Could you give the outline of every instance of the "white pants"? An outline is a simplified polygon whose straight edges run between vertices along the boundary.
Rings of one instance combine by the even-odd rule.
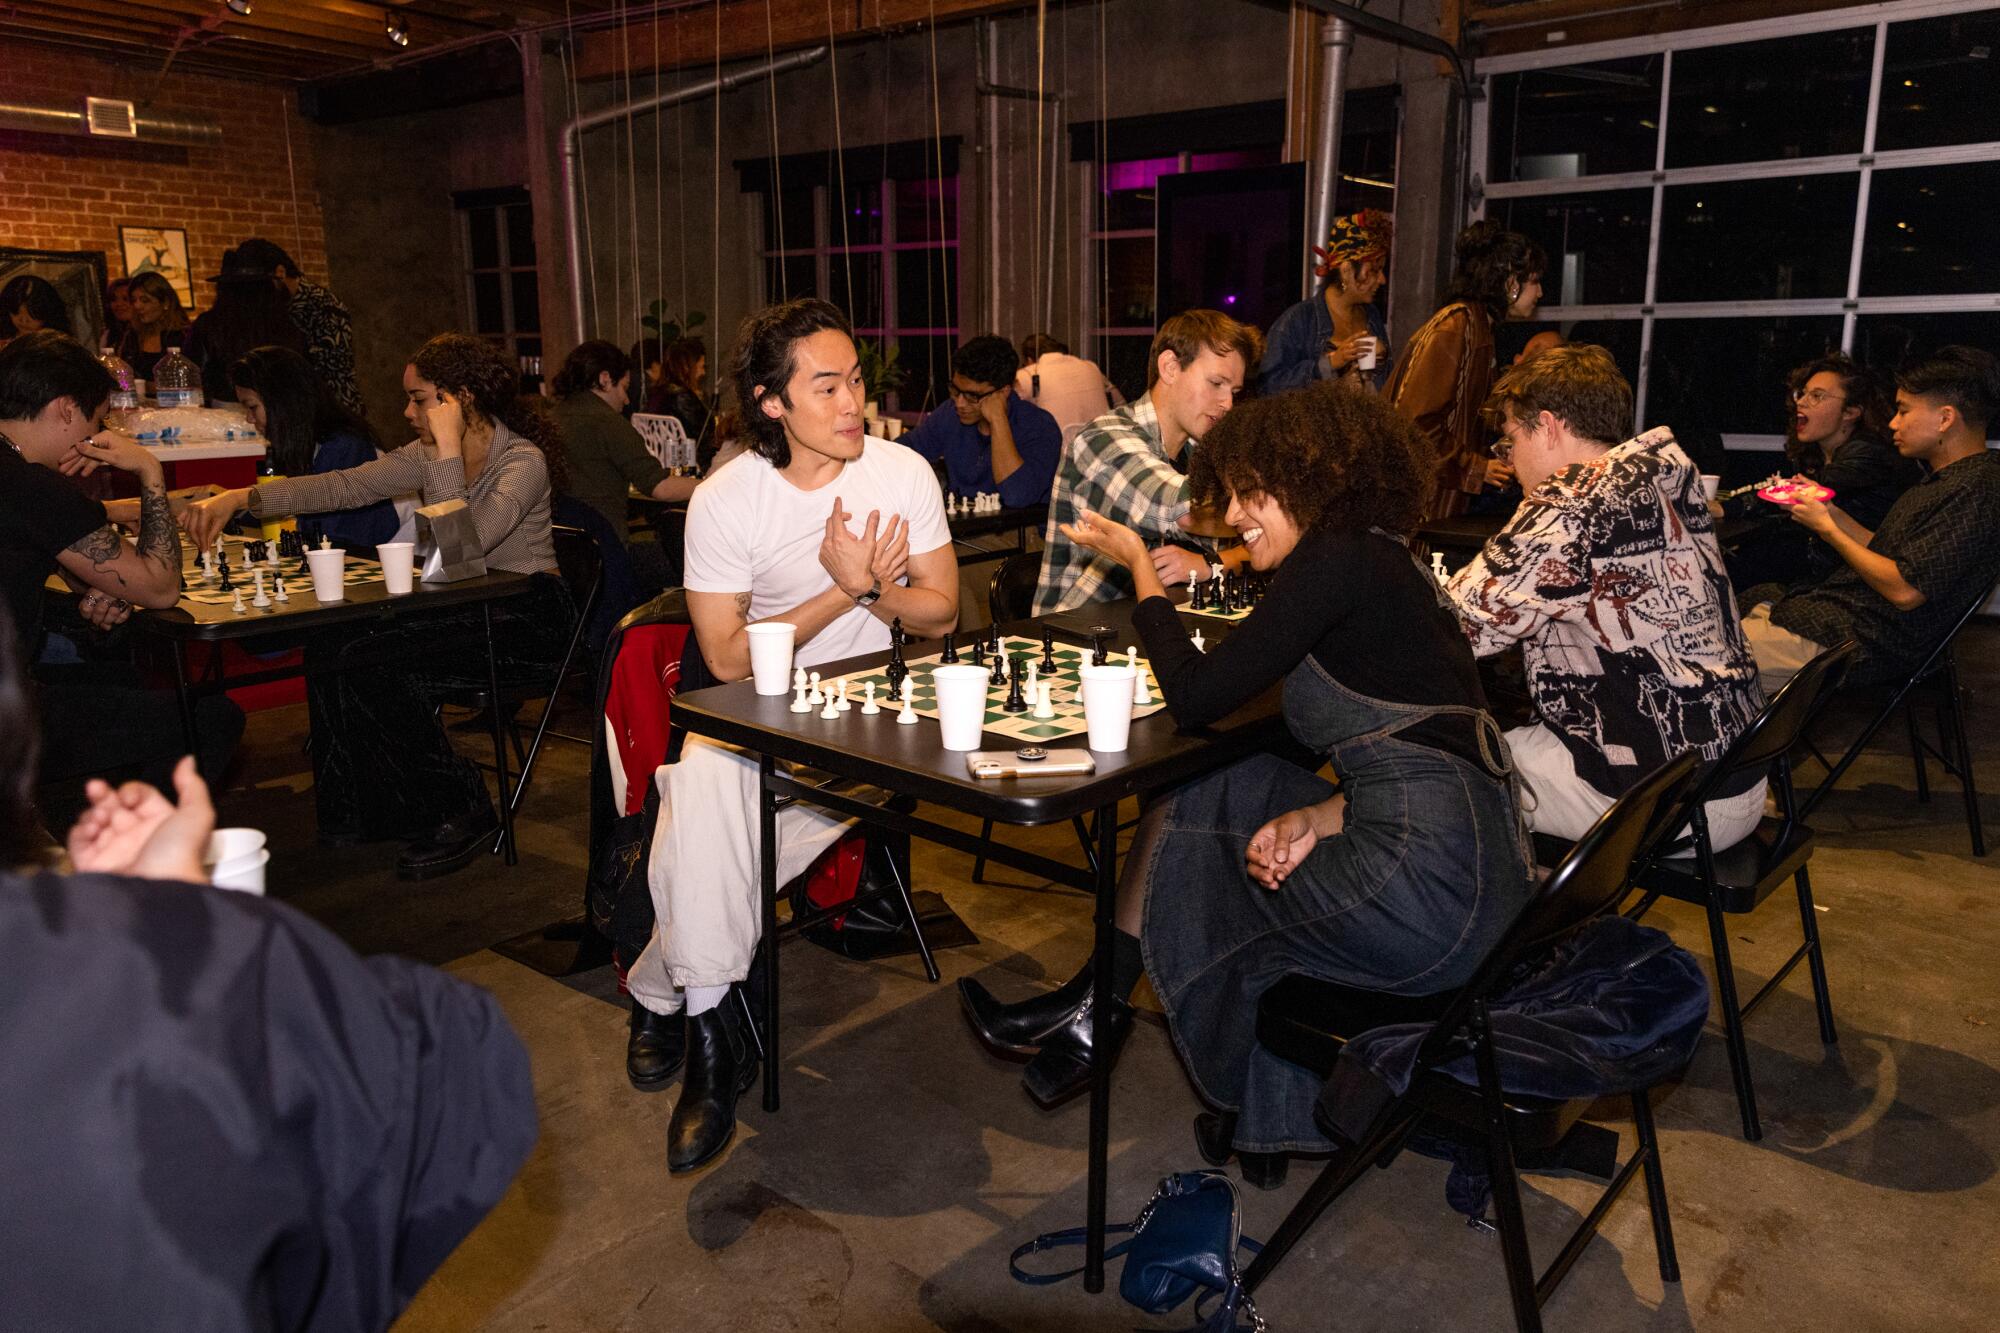
[[[1598,791],[1578,775],[1570,751],[1553,730],[1539,723],[1505,732],[1512,760],[1530,793],[1529,823],[1534,831],[1569,840],[1579,839],[1615,801]],[[1719,852],[1749,835],[1758,825],[1764,810],[1767,784],[1762,781],[1740,795],[1715,799],[1705,806],[1712,848]]]
[[[678,763],[660,767],[654,774],[662,799],[648,867],[648,882],[657,917],[652,939],[628,972],[630,993],[646,1008],[663,1015],[680,1011],[686,987],[726,985],[746,978],[761,934],[759,807],[759,762],[755,755],[689,735]],[[798,876],[848,829],[848,821],[806,804],[794,804],[777,812],[778,863],[776,881],[781,886]]]
[[[1742,624],[1746,641],[1758,669],[1760,684],[1767,699],[1772,698],[1802,669],[1824,651],[1823,646],[1773,624],[1770,619],[1772,603],[1757,604],[1744,618]]]

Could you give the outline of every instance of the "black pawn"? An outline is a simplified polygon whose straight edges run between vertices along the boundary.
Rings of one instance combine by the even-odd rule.
[[[891,655],[885,671],[892,699],[900,697],[901,687],[909,672],[903,657],[902,644],[899,634],[892,627],[892,644]]]
[[[989,652],[990,664],[989,680],[991,685],[1000,685],[1006,683],[1007,679],[1008,663],[1004,655],[997,651]]]
[[[1009,690],[1002,709],[1009,713],[1019,713],[1027,711],[1029,706],[1024,697],[1023,685],[1024,675],[1021,659],[1017,656],[1012,659],[1009,674]]]
[[[218,586],[220,590],[229,591],[233,589],[233,583],[227,555],[227,547],[218,549],[216,560],[218,575]]]
[[[1205,609],[1206,591],[1204,582],[1198,579],[1190,582],[1190,609],[1200,611]]]
[[[1038,669],[1044,675],[1050,675],[1058,670],[1058,664],[1055,656],[1052,630],[1045,626],[1041,631],[1042,654]]]
[[[987,655],[985,651],[983,636],[975,633],[969,649],[969,663],[976,666],[987,666]]]
[[[957,664],[960,659],[958,650],[955,643],[955,633],[947,630],[943,639],[943,646],[940,658],[941,664]]]

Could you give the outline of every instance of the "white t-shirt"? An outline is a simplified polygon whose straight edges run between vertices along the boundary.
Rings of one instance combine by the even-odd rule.
[[[692,494],[685,534],[685,587],[692,591],[723,594],[752,593],[750,616],[754,622],[790,611],[833,585],[818,557],[834,499],[840,497],[851,533],[863,534],[870,511],[880,511],[879,533],[897,514],[908,520],[910,553],[918,556],[949,545],[951,540],[939,486],[930,465],[912,450],[874,437],[865,437],[862,456],[848,463],[834,480],[812,491],[799,490],[760,455],[748,451],[712,473]],[[851,656],[888,651],[888,625],[858,605],[839,617],[807,643],[796,647],[794,662],[806,667]]]

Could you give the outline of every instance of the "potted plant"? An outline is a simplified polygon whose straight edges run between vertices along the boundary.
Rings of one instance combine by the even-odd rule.
[[[874,419],[879,416],[881,399],[902,387],[906,381],[906,373],[898,363],[900,347],[890,347],[885,353],[879,345],[869,339],[857,338],[856,343],[860,371],[864,384],[867,418]]]
[[[698,311],[689,311],[684,320],[674,316],[663,301],[656,300],[649,305],[647,313],[641,317],[641,325],[652,336],[659,340],[663,349],[674,341],[685,336],[692,336],[695,330],[705,323],[705,313]]]

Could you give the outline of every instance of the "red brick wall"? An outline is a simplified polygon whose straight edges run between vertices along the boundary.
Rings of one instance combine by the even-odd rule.
[[[117,228],[122,224],[185,228],[197,308],[206,307],[213,289],[199,279],[217,271],[225,249],[252,235],[264,236],[287,249],[311,278],[326,280],[326,256],[310,125],[299,117],[290,91],[279,86],[172,72],[160,83],[157,63],[144,67],[116,63],[64,49],[0,39],[0,60],[8,100],[79,107],[85,94],[132,100],[145,110],[205,117],[223,127],[219,144],[199,147],[0,130],[0,244],[52,249],[105,251],[110,276],[126,274]],[[292,178],[297,180],[297,208],[294,212]]]

